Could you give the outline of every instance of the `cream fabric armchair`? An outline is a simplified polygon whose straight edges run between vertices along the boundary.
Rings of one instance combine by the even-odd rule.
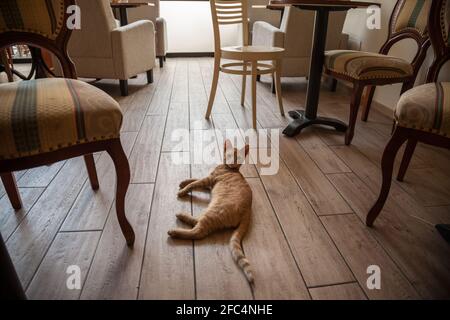
[[[166,22],[164,18],[160,17],[160,0],[148,0],[155,5],[153,6],[142,6],[134,8],[128,10],[128,18],[130,22],[142,20],[148,20],[152,21],[155,26],[155,33],[156,31],[155,39],[156,55],[159,60],[160,67],[163,67],[163,63],[166,57],[168,46],[167,26]]]
[[[153,81],[152,69],[154,68],[156,56],[154,43],[155,35],[154,26],[151,21],[138,21],[122,27],[118,27],[110,5],[110,0],[76,0],[77,4],[80,6],[82,14],[80,30],[74,30],[70,39],[68,47],[69,55],[75,64],[78,77],[86,78],[119,79],[122,96],[128,94],[128,79],[146,71],[149,84]]]
[[[285,8],[280,27],[278,28],[264,21],[257,21],[253,23],[252,45],[282,47],[286,50],[282,60],[281,77],[307,77],[309,73],[310,60],[312,45],[312,39],[314,24],[314,12],[302,10],[289,6]],[[347,47],[348,39],[348,35],[342,33],[344,23],[346,15],[345,12],[330,13],[330,19],[328,29],[327,45],[326,50],[337,49],[343,49]],[[300,32],[304,35],[302,37],[298,36]]]

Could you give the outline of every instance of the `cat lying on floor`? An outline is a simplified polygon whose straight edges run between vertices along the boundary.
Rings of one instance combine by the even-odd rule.
[[[249,152],[249,145],[246,145],[241,151],[234,148],[229,140],[226,140],[224,147],[224,164],[218,165],[208,177],[201,179],[189,179],[181,182],[178,194],[179,198],[185,196],[191,191],[195,189],[200,189],[211,188],[211,201],[206,209],[200,217],[194,217],[189,214],[177,214],[177,218],[181,221],[192,227],[192,229],[177,229],[171,230],[167,233],[173,238],[197,240],[202,239],[214,232],[222,229],[231,228],[235,228],[230,241],[230,247],[233,258],[243,271],[249,283],[253,284],[254,280],[251,268],[249,262],[245,256],[241,244],[242,240],[248,229],[250,221],[252,204],[252,190],[239,170]]]

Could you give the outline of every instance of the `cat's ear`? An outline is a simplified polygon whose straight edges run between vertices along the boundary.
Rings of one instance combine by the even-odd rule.
[[[231,141],[228,139],[226,139],[224,145],[224,154],[228,152],[226,151],[232,150],[233,148]]]

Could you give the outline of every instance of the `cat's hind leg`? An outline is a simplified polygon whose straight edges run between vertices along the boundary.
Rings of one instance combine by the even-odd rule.
[[[178,219],[179,220],[188,225],[192,227],[194,227],[197,225],[198,221],[198,219],[194,217],[189,214],[179,213],[181,214],[177,214],[176,216]]]
[[[179,229],[181,228],[170,230],[168,231],[168,235],[173,238],[181,239],[198,240],[205,238],[208,234],[208,232],[206,228],[200,227],[200,224],[198,224],[192,229]]]

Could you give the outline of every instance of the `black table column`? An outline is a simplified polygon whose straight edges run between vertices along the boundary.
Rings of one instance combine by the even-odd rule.
[[[121,26],[124,26],[128,24],[127,9],[126,7],[121,7],[119,8],[120,18],[120,22]]]
[[[306,106],[305,110],[290,111],[289,114],[294,120],[282,133],[288,136],[292,137],[298,134],[303,129],[311,125],[318,124],[330,126],[334,127],[336,130],[345,132],[347,128],[346,124],[338,120],[324,117],[317,117],[317,112],[321,85],[321,81],[324,61],[325,56],[324,56],[328,26],[329,10],[324,7],[305,7],[299,6],[300,8],[308,10],[315,10],[315,20],[314,35],[308,84]]]

